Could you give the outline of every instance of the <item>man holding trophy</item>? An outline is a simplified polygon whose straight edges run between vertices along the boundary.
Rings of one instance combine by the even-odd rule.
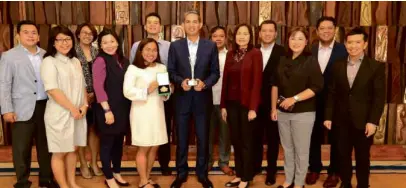
[[[220,75],[219,71],[218,54],[216,44],[209,40],[199,38],[200,31],[202,24],[199,13],[195,11],[190,11],[185,13],[184,18],[184,25],[187,37],[172,43],[169,49],[168,66],[168,70],[171,81],[175,84],[176,90],[174,95],[175,101],[175,114],[177,138],[176,160],[177,176],[174,182],[172,183],[171,188],[180,188],[183,183],[186,182],[188,174],[188,164],[187,162],[188,148],[189,121],[192,114],[196,130],[197,144],[196,174],[200,183],[206,188],[214,187],[208,178],[208,123],[209,111],[211,104],[212,87],[218,80]]]

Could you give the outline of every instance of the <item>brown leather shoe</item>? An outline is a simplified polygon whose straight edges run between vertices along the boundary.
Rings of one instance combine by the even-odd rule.
[[[331,174],[333,175],[328,175],[327,179],[326,180],[323,185],[324,188],[331,188],[336,187],[339,182],[339,176],[335,175],[337,174]]]
[[[319,173],[312,172],[308,172],[310,173],[307,173],[306,180],[306,184],[310,185],[314,185],[317,181],[319,178]]]
[[[234,175],[234,171],[228,166],[224,166],[220,168],[223,173],[229,176],[233,176]]]

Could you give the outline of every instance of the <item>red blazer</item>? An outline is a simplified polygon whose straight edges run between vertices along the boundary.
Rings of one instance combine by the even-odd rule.
[[[262,78],[262,71],[263,67],[262,58],[262,54],[260,50],[254,48],[247,52],[244,57],[242,61],[241,82],[241,88],[240,103],[244,106],[251,110],[257,111],[258,106],[260,103],[261,94]],[[228,85],[227,85],[229,77],[228,74],[228,69],[235,61],[233,57],[234,52],[230,50],[227,54],[224,68],[222,88],[221,97],[220,108],[226,108],[227,92]]]

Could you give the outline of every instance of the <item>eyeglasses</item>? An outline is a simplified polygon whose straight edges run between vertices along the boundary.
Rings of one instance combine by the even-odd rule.
[[[93,33],[89,32],[81,32],[81,34],[89,36],[93,36]]]
[[[68,43],[72,41],[72,39],[70,38],[67,38],[63,39],[55,39],[56,42],[61,43]]]

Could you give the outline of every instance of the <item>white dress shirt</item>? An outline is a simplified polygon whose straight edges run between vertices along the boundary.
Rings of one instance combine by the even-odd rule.
[[[265,48],[264,48],[263,44],[261,44],[261,48],[260,49],[262,54],[263,62],[263,70],[264,70],[267,64],[273,49],[275,42],[271,43],[273,44],[269,44],[271,45],[269,46]]]
[[[212,87],[213,99],[213,104],[215,105],[219,105],[220,103],[221,94],[223,77],[224,67],[226,59],[226,55],[228,51],[227,50],[225,47],[223,50],[219,51],[219,63],[220,77],[217,83]]]
[[[334,45],[334,39],[331,44],[327,47],[322,46],[321,42],[320,44],[319,42],[318,57],[318,61],[322,72],[323,74],[326,68],[332,52]]]

